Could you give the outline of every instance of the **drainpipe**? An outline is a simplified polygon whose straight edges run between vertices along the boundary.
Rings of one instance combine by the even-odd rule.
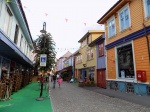
[[[149,65],[150,63],[150,52],[149,41],[148,36],[146,31],[146,27],[144,23],[143,24],[145,35],[147,42],[148,51],[149,59]]]

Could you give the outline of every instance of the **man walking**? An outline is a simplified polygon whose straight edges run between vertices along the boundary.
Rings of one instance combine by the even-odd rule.
[[[55,88],[56,80],[56,74],[54,74],[53,77],[53,88]]]

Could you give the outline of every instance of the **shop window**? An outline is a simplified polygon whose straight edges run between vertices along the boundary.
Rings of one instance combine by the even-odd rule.
[[[7,76],[10,70],[10,60],[9,60],[5,58],[3,58],[2,61],[2,77],[5,76]]]
[[[1,67],[2,57],[0,55],[0,69]],[[0,70],[0,81],[1,79],[1,68]]]
[[[15,30],[14,43],[17,44],[18,42],[18,40],[19,28],[17,24]]]
[[[99,57],[104,55],[104,42],[98,45],[98,51]]]
[[[118,72],[119,76],[117,77],[122,78],[133,78],[135,77],[134,70],[133,54],[132,49],[132,45],[130,44],[126,45],[125,45],[121,47],[117,48],[117,52],[118,64]]]

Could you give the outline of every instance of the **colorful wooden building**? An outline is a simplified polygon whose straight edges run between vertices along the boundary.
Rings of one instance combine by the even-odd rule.
[[[89,47],[88,45],[97,38],[104,33],[104,31],[98,30],[90,30],[77,42],[81,43],[80,49],[79,49],[78,53],[76,53],[75,67],[75,71],[76,73],[74,74],[78,74],[78,79],[82,80],[86,82],[91,81],[95,83],[97,83],[96,70],[96,45]]]
[[[98,21],[99,24],[104,24],[105,26],[106,46],[106,67],[107,71],[106,74],[107,74],[106,78],[108,86],[109,87],[113,89],[139,94],[141,95],[150,94],[150,85],[149,87],[150,79],[150,49],[149,45],[150,33],[150,0],[120,0],[109,9]]]
[[[58,59],[57,58],[56,67],[56,72],[60,73],[60,75],[63,71],[64,67],[64,60],[65,60],[72,55],[72,53],[68,51],[69,52],[67,52],[62,56]]]
[[[95,46],[96,44],[96,61],[97,59],[96,64],[97,64],[96,67],[96,74],[97,80],[96,82],[98,87],[105,88],[106,88],[106,64],[105,59],[106,61],[105,56],[106,56],[105,53],[105,47],[104,49],[105,41],[105,34],[102,35],[93,41],[89,44],[89,47]]]

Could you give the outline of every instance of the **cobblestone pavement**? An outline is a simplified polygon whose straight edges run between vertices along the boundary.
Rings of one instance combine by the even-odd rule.
[[[110,97],[108,96],[102,95],[98,93],[78,87],[73,84],[67,83],[68,82],[63,82],[63,83],[59,89],[58,84],[56,84],[56,88],[54,90],[52,87],[52,82],[51,85],[50,98],[51,98],[53,109],[54,112],[150,112],[150,108],[146,107],[136,104],[119,99]]]

